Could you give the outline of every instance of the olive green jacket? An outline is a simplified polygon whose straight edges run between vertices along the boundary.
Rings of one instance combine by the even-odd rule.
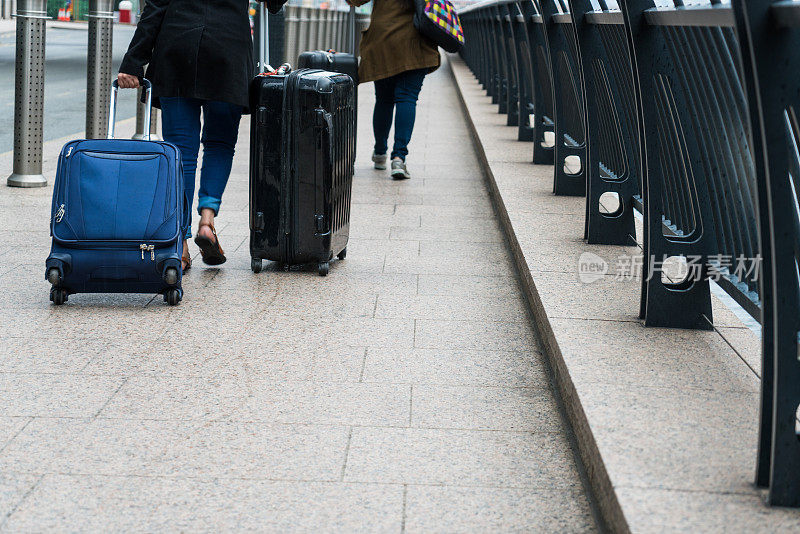
[[[401,0],[375,0],[369,27],[363,31],[360,47],[359,83],[367,82],[387,78],[405,71],[420,69],[428,69],[431,73],[440,66],[440,57],[438,48],[426,41],[416,29],[413,24],[414,9]],[[351,0],[352,5],[360,6],[371,0]]]

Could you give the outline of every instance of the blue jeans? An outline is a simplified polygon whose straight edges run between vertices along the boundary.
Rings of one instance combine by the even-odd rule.
[[[375,81],[376,101],[373,118],[373,127],[375,139],[374,149],[376,154],[386,154],[388,147],[388,138],[392,124],[392,114],[395,113],[394,122],[395,130],[394,145],[391,158],[399,157],[404,160],[408,154],[408,145],[410,141],[414,125],[416,112],[416,105],[427,69],[417,69],[403,72],[388,78]]]
[[[200,142],[204,148],[203,162],[198,195],[198,214],[204,208],[212,208],[216,216],[219,210],[222,196],[231,172],[233,158],[238,137],[239,125],[243,111],[242,106],[221,102],[179,97],[162,97],[160,100],[162,112],[162,132],[165,140],[179,147],[183,164],[185,193],[189,200],[190,225],[186,238],[191,238],[191,209],[194,196],[196,171]],[[203,118],[202,138],[200,117],[202,112]]]

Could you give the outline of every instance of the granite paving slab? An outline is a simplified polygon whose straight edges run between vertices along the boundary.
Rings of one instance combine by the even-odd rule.
[[[5,530],[18,532],[47,530],[58,531],[261,531],[279,532],[296,531],[331,532],[356,531],[399,531],[401,527],[403,487],[398,485],[363,485],[336,483],[317,483],[244,479],[208,480],[146,477],[47,475],[4,525]]]
[[[185,299],[170,309],[155,295],[75,295],[59,310],[50,305],[43,267],[49,244],[47,225],[56,156],[63,140],[46,144],[44,166],[50,187],[25,191],[0,188],[0,462],[0,530],[12,532],[65,531],[235,531],[368,532],[522,530],[552,529],[580,532],[597,530],[592,499],[530,318],[514,266],[446,66],[425,79],[409,160],[411,181],[397,181],[371,167],[373,87],[365,85],[360,92],[359,139],[347,259],[333,262],[327,278],[318,277],[315,266],[283,270],[269,261],[259,275],[250,272],[248,188],[249,120],[243,120],[233,170],[216,223],[228,261],[219,267],[205,267],[192,241],[193,268],[184,276]],[[0,154],[0,173],[10,171],[11,156]],[[133,133],[130,121],[117,126],[121,136]]]
[[[571,494],[559,491],[512,488],[486,488],[409,485],[406,508],[406,532],[417,532],[468,533],[477,531],[488,532],[593,532],[590,506],[579,490]],[[532,507],[537,511],[533,514],[524,511]]]

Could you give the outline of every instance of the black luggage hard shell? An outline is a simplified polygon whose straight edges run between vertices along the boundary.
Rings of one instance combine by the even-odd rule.
[[[351,6],[348,15],[348,23],[350,34],[351,53],[339,52],[332,50],[319,50],[302,52],[298,58],[298,68],[307,68],[316,69],[347,74],[353,79],[354,85],[353,99],[356,112],[355,119],[357,127],[358,89],[359,81],[358,70],[359,66],[357,49],[358,45],[355,7]]]
[[[358,62],[357,57],[352,54],[321,50],[319,51],[308,51],[300,54],[298,60],[298,68],[305,68],[320,69],[322,70],[346,74],[352,78],[354,82],[353,100],[355,128],[357,132],[358,88]]]
[[[350,6],[348,14],[349,39],[350,53],[338,52],[331,50],[325,50],[307,51],[300,54],[298,58],[298,68],[307,68],[320,69],[333,72],[339,72],[347,74],[352,78],[356,87],[356,95],[359,81],[358,74],[358,45],[356,12],[354,6]]]
[[[357,86],[358,82],[358,62],[356,57],[351,53],[318,50],[316,51],[307,51],[300,54],[298,58],[298,68],[310,68],[342,73],[349,75]]]
[[[254,272],[260,272],[263,258],[286,266],[317,263],[320,276],[327,275],[332,257],[344,258],[348,241],[352,183],[355,154],[355,115],[352,80],[348,75],[312,69],[301,69],[285,75],[259,75],[252,82],[250,94],[251,124],[250,197],[250,235],[251,267]]]

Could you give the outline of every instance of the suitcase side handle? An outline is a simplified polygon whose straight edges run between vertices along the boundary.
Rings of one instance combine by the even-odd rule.
[[[145,91],[146,95],[144,122],[144,138],[150,141],[150,119],[152,100],[152,83],[148,80],[143,78],[139,81]],[[114,80],[111,85],[110,107],[107,139],[114,139],[117,102],[118,91],[119,91],[118,81]]]
[[[318,153],[322,160],[322,168],[324,172],[322,180],[325,185],[321,191],[320,187],[315,188],[315,211],[317,215],[316,224],[316,231],[321,234],[327,233],[330,229],[331,221],[325,215],[325,200],[331,193],[335,180],[334,145],[334,128],[332,114],[318,107],[315,111],[315,129],[320,137],[320,149]]]

